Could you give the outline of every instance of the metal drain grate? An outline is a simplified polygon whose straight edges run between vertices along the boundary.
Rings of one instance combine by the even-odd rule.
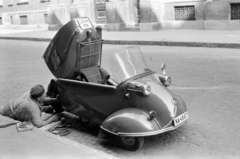
[[[194,6],[176,6],[174,7],[175,11],[175,20],[195,20],[195,10]]]
[[[231,20],[240,20],[240,3],[234,3],[230,4],[231,6]]]

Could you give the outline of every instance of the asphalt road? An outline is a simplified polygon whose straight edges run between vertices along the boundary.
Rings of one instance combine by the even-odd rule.
[[[114,139],[110,138],[104,139],[97,138],[98,127],[94,125],[83,126],[75,124],[72,130],[72,133],[65,137],[88,146],[93,147],[112,154],[117,157],[124,158],[138,159],[145,158],[240,158],[240,129],[239,125],[240,99],[240,55],[238,49],[224,49],[202,48],[176,47],[139,46],[142,50],[147,61],[152,69],[160,73],[160,67],[163,61],[167,64],[167,74],[172,77],[172,84],[169,88],[174,92],[182,95],[187,104],[190,118],[187,124],[174,131],[152,137],[146,138],[144,146],[139,150],[135,152],[130,152],[120,149]],[[48,44],[49,43],[43,42],[0,40],[0,85],[1,93],[0,98],[2,102],[0,108],[4,106],[8,101],[16,98],[29,89],[34,85],[38,83],[42,84],[46,87],[53,77],[44,62],[42,56]],[[110,54],[114,52],[117,48],[125,46],[109,45],[104,45],[102,66],[108,70],[107,60]]]

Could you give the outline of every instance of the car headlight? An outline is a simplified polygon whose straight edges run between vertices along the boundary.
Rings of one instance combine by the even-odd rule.
[[[164,86],[168,87],[170,85],[172,80],[171,81],[171,77],[167,76],[159,76],[159,80],[163,83]]]
[[[143,88],[143,94],[147,96],[151,94],[151,87],[149,85],[145,85]]]

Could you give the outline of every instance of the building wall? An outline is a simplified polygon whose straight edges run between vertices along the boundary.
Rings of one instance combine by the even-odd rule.
[[[71,19],[81,17],[88,17],[95,26],[101,24],[111,31],[116,31],[127,30],[125,28],[142,31],[150,31],[162,29],[227,29],[231,30],[236,29],[240,30],[240,0],[106,0],[106,5],[104,0],[0,0],[0,28],[27,29],[44,29],[57,30]],[[106,17],[103,16],[105,12]],[[98,4],[99,8],[96,7]],[[98,8],[99,12],[97,13]]]
[[[94,12],[95,8],[94,7],[94,0],[52,0],[50,6],[48,6],[49,22],[49,30],[57,30],[60,28],[69,21],[74,18],[84,17],[88,17],[94,25],[96,20]]]
[[[204,29],[204,22],[206,17],[205,14],[205,0],[165,0],[163,1],[162,2],[162,8],[161,6],[162,11],[161,20],[161,24],[163,29]],[[186,12],[188,12],[192,14],[193,15],[186,15]],[[187,21],[187,17],[193,17],[195,18],[191,18]]]
[[[240,0],[214,0],[212,1],[208,1],[206,4],[206,14],[205,29],[219,30],[222,29],[235,30],[239,30],[240,28]],[[235,15],[235,18],[231,16]]]
[[[47,13],[47,8],[51,2],[48,0],[2,0],[2,5],[0,8],[0,16],[2,19],[2,25],[0,25],[0,28],[17,29],[45,29],[49,26],[46,24],[47,18],[48,20]]]
[[[157,0],[141,0],[140,3],[140,21],[140,31],[150,31],[157,30],[161,29],[161,23],[160,25],[161,19],[160,20],[161,14],[161,1]]]
[[[240,30],[240,0],[142,0],[138,1],[136,0],[139,4],[139,11],[140,15],[139,19],[139,31],[152,31],[162,29],[231,29],[229,30],[236,29]],[[127,20],[129,16],[135,14],[130,10],[122,12],[118,9],[124,4],[125,8],[130,8],[129,3],[124,3],[125,0],[110,0],[107,4],[107,26],[114,26],[112,30],[124,30],[130,24]],[[235,11],[236,19],[232,19],[231,16]],[[232,8],[232,4],[237,4],[234,9]]]
[[[13,3],[11,4],[11,0],[0,0],[0,18],[1,22],[0,24],[0,28],[25,29],[42,29],[57,30],[65,24],[70,20],[74,18],[83,17],[88,17],[94,25],[106,25],[106,17],[104,17],[105,11],[105,0],[13,0]],[[27,21],[27,24],[22,24],[24,19],[24,23]]]

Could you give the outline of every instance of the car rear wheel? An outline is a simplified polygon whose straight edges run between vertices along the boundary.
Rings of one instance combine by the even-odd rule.
[[[142,137],[131,137],[123,136],[119,136],[118,139],[121,145],[124,149],[126,149],[130,151],[135,151],[139,149],[143,146],[144,142],[144,138]]]

